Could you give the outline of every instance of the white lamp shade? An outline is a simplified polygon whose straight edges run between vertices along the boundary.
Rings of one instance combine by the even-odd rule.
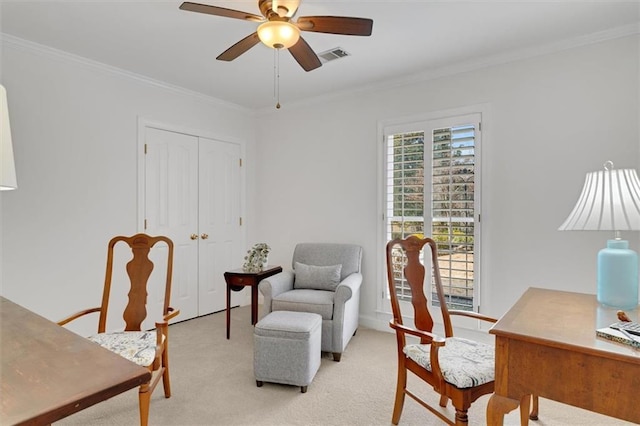
[[[17,183],[12,145],[8,108],[8,104],[6,90],[4,86],[0,85],[0,190],[11,190],[17,188]]]
[[[282,21],[269,21],[260,25],[257,30],[259,39],[268,47],[278,49],[286,49],[293,46],[298,42],[300,35],[299,29],[294,25],[288,22]]]
[[[632,169],[615,169],[588,173],[579,199],[570,215],[560,227],[559,230],[606,230],[613,231],[640,230],[640,181],[636,171]]]

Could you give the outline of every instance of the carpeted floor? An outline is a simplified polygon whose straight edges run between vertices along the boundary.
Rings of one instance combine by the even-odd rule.
[[[395,390],[396,370],[396,346],[394,334],[360,328],[338,363],[334,362],[329,354],[323,354],[321,367],[305,395],[297,387],[265,383],[261,388],[256,387],[253,372],[253,328],[250,323],[250,311],[248,307],[232,309],[231,340],[225,339],[225,316],[223,312],[172,325],[170,329],[171,346],[170,350],[172,397],[165,400],[161,384],[152,395],[150,425],[354,425],[390,425]],[[137,388],[61,420],[55,425],[139,425]],[[572,407],[540,399],[540,420],[529,424],[542,426],[559,425],[603,426],[630,424]],[[407,397],[400,425],[441,425],[441,421]],[[484,425],[486,404],[490,396],[485,396],[474,403],[469,413],[470,425]],[[438,400],[431,389],[414,379],[409,384],[419,394],[426,395],[435,406]],[[517,409],[505,418],[505,425],[519,425]],[[454,416],[450,405],[447,412]]]

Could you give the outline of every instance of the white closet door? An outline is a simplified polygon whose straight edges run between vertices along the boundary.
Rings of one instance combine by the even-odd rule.
[[[181,311],[177,321],[197,317],[198,311],[198,137],[147,127],[145,131],[146,154],[145,159],[145,205],[146,233],[150,235],[165,235],[174,242],[174,257],[171,305]],[[149,313],[162,307],[163,293],[149,292]],[[164,272],[166,266],[161,262],[155,262],[154,272]],[[154,287],[159,288],[157,282]]]
[[[199,174],[199,220],[200,232],[199,269],[200,273],[199,288],[199,316],[225,309],[226,303],[224,272],[238,267],[238,259],[242,259],[240,248],[241,235],[240,226],[240,145],[200,137]],[[233,292],[233,305],[240,293]]]

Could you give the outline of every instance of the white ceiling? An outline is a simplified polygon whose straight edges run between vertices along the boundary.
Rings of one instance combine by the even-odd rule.
[[[369,87],[466,64],[486,62],[488,58],[507,57],[516,53],[586,39],[597,33],[611,34],[637,32],[640,27],[640,1],[594,1],[440,0],[385,1],[343,0],[302,0],[296,16],[321,15],[364,17],[374,19],[373,34],[369,37],[344,36],[304,32],[303,36],[316,52],[341,47],[352,55],[326,64],[308,73],[302,70],[288,52],[280,53],[280,97],[283,104],[316,96],[351,90],[362,86]],[[122,0],[0,0],[0,29],[3,33],[51,47],[252,109],[274,106],[274,50],[259,44],[232,62],[217,61],[215,57],[236,42],[255,31],[257,23],[178,10],[181,0],[130,1]],[[202,3],[260,14],[256,0],[223,1],[203,0]]]

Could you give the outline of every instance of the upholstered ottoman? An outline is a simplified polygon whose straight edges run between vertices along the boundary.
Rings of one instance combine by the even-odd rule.
[[[320,315],[312,313],[283,311],[275,311],[268,314],[255,325],[254,334],[254,372],[257,386],[261,388],[263,381],[300,386],[302,394],[306,392],[320,365],[321,351],[321,337],[322,319]]]

